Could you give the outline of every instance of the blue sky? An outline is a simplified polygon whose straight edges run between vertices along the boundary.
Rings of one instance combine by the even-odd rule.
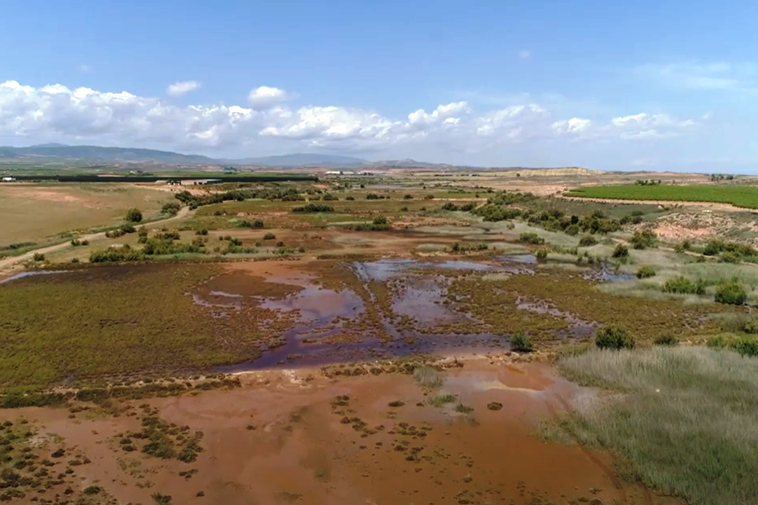
[[[0,37],[0,145],[24,145],[43,142],[150,147],[219,156],[238,157],[299,152],[330,152],[376,159],[413,158],[438,162],[498,166],[553,166],[580,165],[600,169],[637,169],[753,173],[758,159],[755,116],[758,103],[758,46],[754,31],[758,8],[755,2],[639,1],[634,2],[356,1],[215,2],[175,1],[99,2],[14,2],[4,6]]]

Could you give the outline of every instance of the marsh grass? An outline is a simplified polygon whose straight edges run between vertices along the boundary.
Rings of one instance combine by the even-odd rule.
[[[583,385],[603,387],[621,393],[604,402],[599,400],[578,402],[572,415],[561,423],[584,444],[607,448],[619,454],[630,464],[634,477],[664,493],[680,496],[696,505],[740,505],[755,504],[758,493],[758,426],[754,419],[758,413],[758,360],[740,357],[736,352],[698,347],[656,347],[647,350],[613,352],[593,351],[561,360],[558,365],[565,375]]]
[[[431,397],[428,401],[429,404],[435,407],[441,407],[447,404],[453,403],[457,401],[457,396],[453,394],[449,393],[440,393]]]
[[[443,385],[444,381],[437,370],[429,366],[422,366],[414,369],[413,374],[414,381],[423,388],[432,389],[437,389]]]

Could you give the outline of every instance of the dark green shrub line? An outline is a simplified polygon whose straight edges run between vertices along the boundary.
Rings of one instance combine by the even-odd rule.
[[[304,206],[300,207],[296,207],[292,209],[292,212],[299,213],[311,213],[330,212],[334,212],[334,208],[332,206],[321,204],[308,203]]]

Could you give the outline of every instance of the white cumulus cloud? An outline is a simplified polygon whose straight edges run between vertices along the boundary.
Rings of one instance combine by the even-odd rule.
[[[196,90],[201,87],[201,83],[194,81],[186,81],[182,82],[177,82],[172,84],[168,86],[166,91],[169,95],[174,96],[180,96]]]
[[[455,150],[461,152],[483,152],[496,147],[567,138],[579,140],[601,138],[622,140],[660,138],[684,134],[697,128],[705,120],[677,119],[665,114],[642,113],[603,120],[556,117],[545,105],[530,103],[476,112],[466,101],[441,104],[430,112],[420,109],[395,119],[376,111],[333,105],[313,105],[293,109],[283,102],[295,95],[277,88],[260,87],[251,91],[249,105],[200,104],[178,105],[160,98],[140,96],[125,92],[106,92],[85,88],[72,89],[60,84],[37,87],[22,85],[14,80],[0,84],[0,137],[12,139],[15,145],[48,141],[130,146],[141,146],[221,153],[236,150],[254,151],[261,146],[292,150],[312,148],[353,151],[398,148],[409,150],[420,148]]]
[[[248,100],[254,108],[266,108],[271,107],[279,103],[293,99],[295,95],[284,90],[275,87],[261,86],[249,92]]]

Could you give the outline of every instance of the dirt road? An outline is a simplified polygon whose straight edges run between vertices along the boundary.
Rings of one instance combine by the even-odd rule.
[[[7,272],[2,271],[12,269],[12,268],[22,262],[32,259],[36,253],[47,254],[52,253],[70,247],[70,242],[66,242],[50,246],[44,247],[30,251],[21,255],[0,259],[0,275]],[[190,215],[191,210],[187,207],[182,207],[176,215],[169,218],[144,224],[143,226],[149,229],[161,226],[167,223],[184,218]],[[77,238],[81,240],[91,241],[105,237],[105,232],[86,234]]]

